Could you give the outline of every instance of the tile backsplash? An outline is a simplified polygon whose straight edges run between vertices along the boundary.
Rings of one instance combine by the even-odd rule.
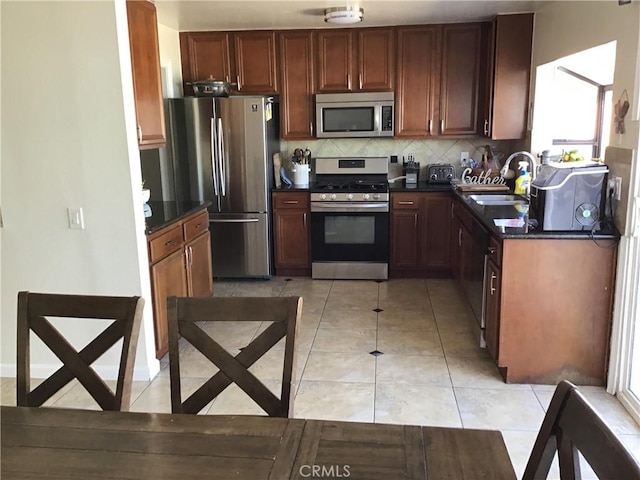
[[[307,141],[281,141],[281,150],[288,166],[292,154],[295,148],[311,149],[313,159],[318,157],[361,156],[385,156],[398,155],[398,164],[389,164],[389,178],[402,175],[402,158],[413,154],[415,161],[421,164],[420,179],[426,179],[426,169],[428,164],[445,163],[454,165],[460,175],[460,156],[462,152],[469,152],[469,156],[479,162],[483,154],[485,145],[491,144],[504,154],[504,158],[512,153],[510,141],[493,141],[480,137],[460,139],[372,139],[368,138],[358,139],[327,139]]]

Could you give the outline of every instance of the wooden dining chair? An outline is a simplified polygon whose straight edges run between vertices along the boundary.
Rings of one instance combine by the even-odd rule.
[[[185,298],[169,297],[168,302],[168,315],[169,359],[172,412],[196,414],[233,382],[237,385],[270,416],[288,417],[292,414],[293,406],[294,346],[297,326],[302,312],[302,297],[243,297]],[[187,399],[182,399],[180,380],[180,362],[178,341],[181,336],[220,369]],[[274,322],[234,357],[196,323],[202,322],[229,322]],[[284,337],[285,343],[281,395],[277,397],[257,378],[249,371],[250,367]]]
[[[138,296],[128,297],[72,295],[33,293],[24,291],[18,293],[17,352],[17,406],[39,407],[76,377],[103,410],[129,411],[134,362],[144,303],[144,299]],[[94,319],[113,320],[107,328],[78,352],[46,318],[73,318],[85,320]],[[63,365],[34,389],[30,390],[30,334],[32,330],[59,359]],[[91,367],[92,363],[118,342],[123,339],[116,389],[114,393]]]
[[[556,389],[550,404],[523,475],[523,480],[537,480],[546,479],[556,452],[558,453],[561,480],[581,479],[580,465],[578,451],[582,454],[598,477],[602,479],[640,479],[640,465],[627,450],[605,422],[574,385],[567,381],[562,381]]]

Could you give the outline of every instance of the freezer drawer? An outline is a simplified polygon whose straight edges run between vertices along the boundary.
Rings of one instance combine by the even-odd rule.
[[[210,224],[213,271],[213,276],[220,278],[267,278],[271,275],[270,268],[270,251],[268,214],[236,214],[212,215],[209,219]]]

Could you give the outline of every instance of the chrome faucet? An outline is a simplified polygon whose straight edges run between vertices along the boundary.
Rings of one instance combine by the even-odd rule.
[[[531,165],[531,179],[535,181],[536,175],[537,177],[538,164],[535,157],[530,153],[526,151],[521,151],[512,154],[506,160],[504,165],[500,171],[500,173],[504,178],[507,173],[509,169],[509,166],[512,160],[517,157],[522,156],[526,158],[530,161]]]

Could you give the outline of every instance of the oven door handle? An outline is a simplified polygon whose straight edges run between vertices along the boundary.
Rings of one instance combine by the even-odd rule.
[[[384,202],[380,203],[365,203],[361,204],[355,203],[327,203],[311,202],[311,212],[368,212],[372,211],[381,212],[389,212],[389,204]]]

